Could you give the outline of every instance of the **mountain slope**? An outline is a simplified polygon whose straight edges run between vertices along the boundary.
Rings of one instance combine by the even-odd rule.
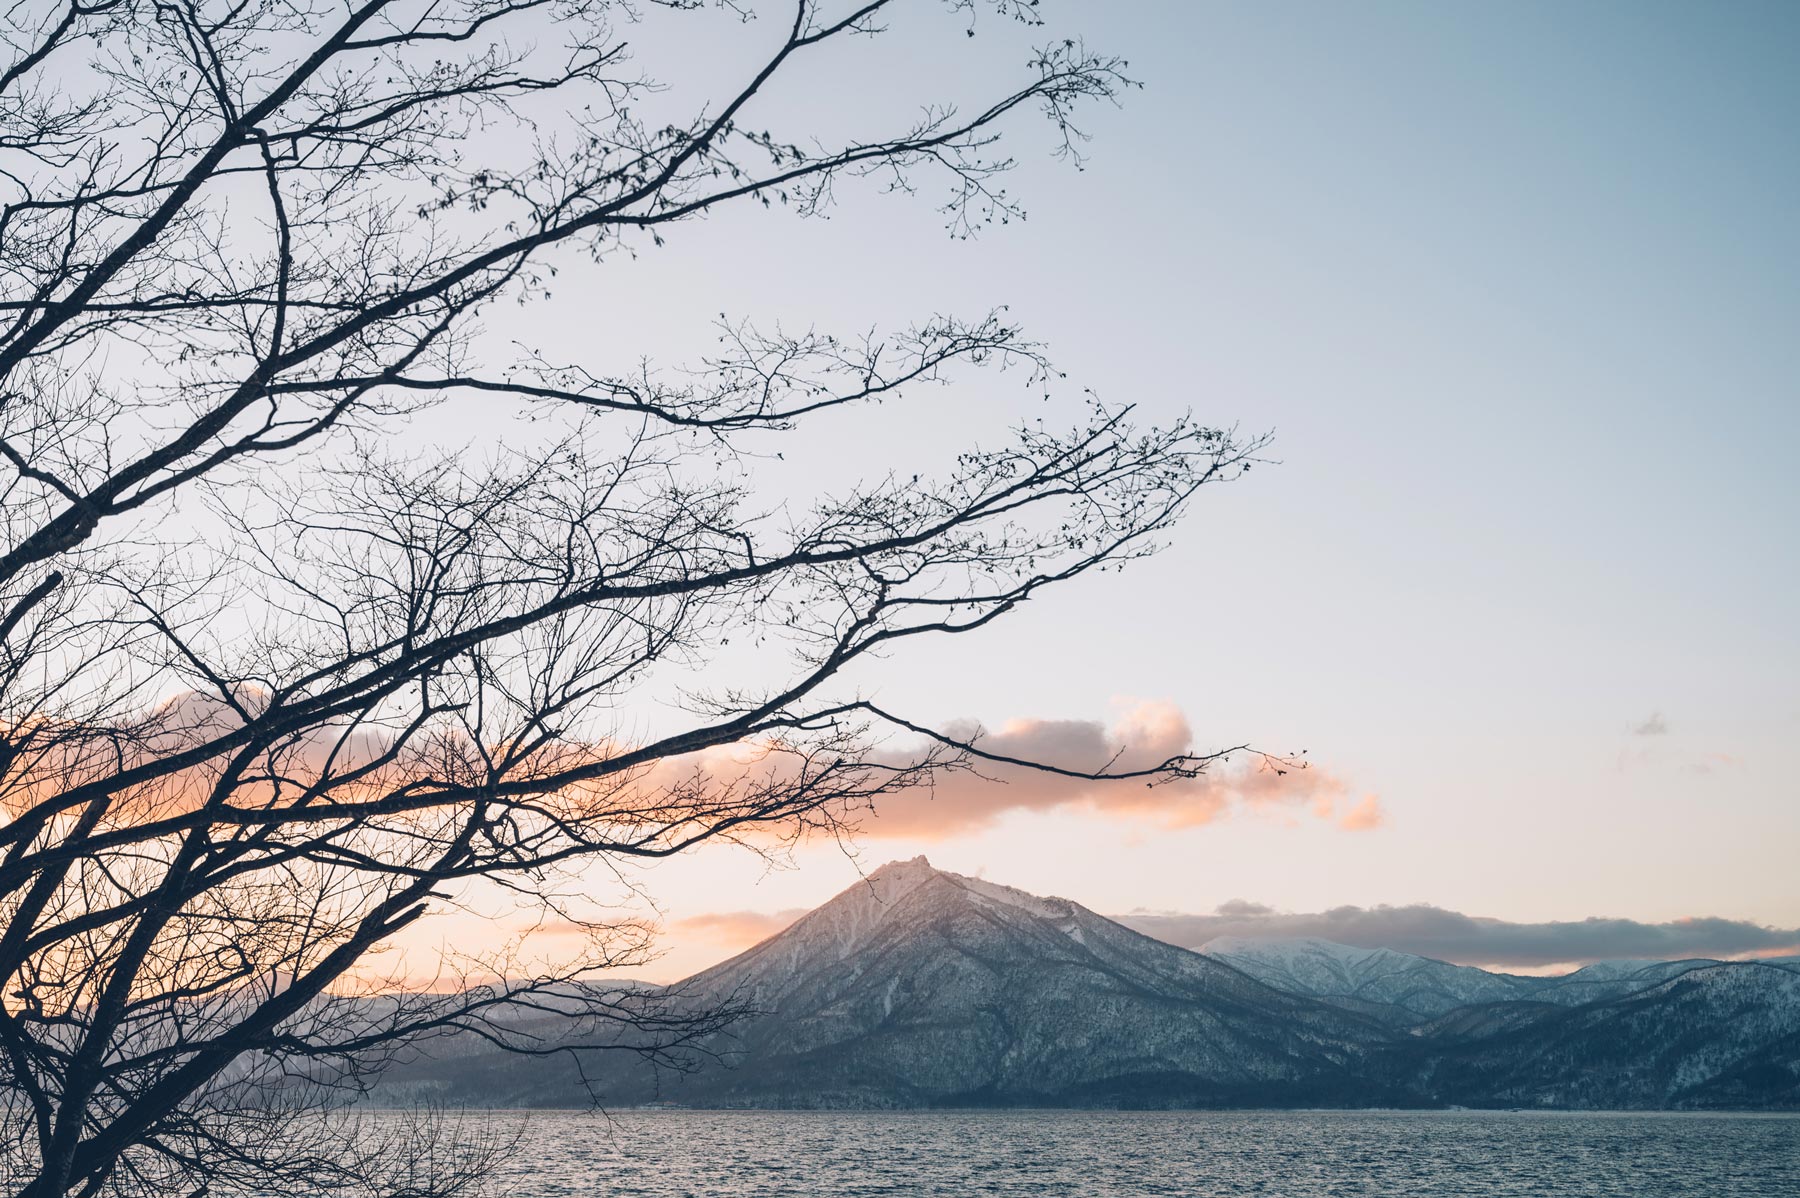
[[[1424,1028],[1418,1043],[1390,1054],[1392,1084],[1421,1089],[1441,1101],[1474,1106],[1526,1106],[1591,1108],[1786,1109],[1800,1108],[1800,973],[1772,963],[1705,963],[1622,998],[1570,1007],[1536,1003],[1499,1004],[1461,1009]]]
[[[1400,1023],[1438,1015],[1474,1003],[1511,1001],[1532,996],[1540,980],[1490,972],[1381,948],[1365,949],[1307,937],[1285,940],[1220,937],[1205,945],[1201,953],[1234,966],[1275,988],[1385,1015]]]
[[[1202,946],[1201,953],[1234,966],[1275,988],[1341,1005],[1403,1026],[1472,1005],[1526,1001],[1568,1007],[1614,1001],[1651,988],[1696,969],[1736,963],[1697,958],[1673,961],[1601,961],[1564,975],[1540,976],[1499,973],[1382,948],[1362,948],[1314,938],[1270,939],[1219,937]],[[1788,958],[1754,963],[1795,971],[1797,960]]]

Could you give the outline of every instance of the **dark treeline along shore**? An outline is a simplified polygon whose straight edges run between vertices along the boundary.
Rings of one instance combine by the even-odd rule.
[[[578,1041],[547,1014],[515,1027],[543,1046],[541,1057],[499,1051],[470,1034],[437,1039],[390,1070],[375,1096],[386,1105],[428,1101],[482,1106],[557,1107],[587,1104],[800,1108],[1036,1107],[1156,1108],[1341,1106],[1615,1109],[1800,1109],[1800,960],[1599,964],[1562,977],[1515,977],[1398,953],[1314,942],[1220,942],[1199,953],[1153,940],[1077,905],[937,870],[921,858],[889,864],[771,939],[666,991],[681,1003],[736,1006],[741,1018],[688,1044],[690,1073],[652,1066],[624,1053],[557,1051]]]

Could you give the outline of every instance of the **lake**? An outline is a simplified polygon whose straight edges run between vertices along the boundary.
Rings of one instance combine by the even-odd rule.
[[[698,1198],[864,1195],[1147,1196],[1322,1198],[1356,1195],[1493,1198],[1652,1198],[1675,1195],[1715,1198],[1792,1198],[1800,1193],[1800,1115],[1423,1112],[728,1112],[668,1111],[495,1113],[495,1128],[521,1137],[504,1179],[517,1198],[601,1195]]]

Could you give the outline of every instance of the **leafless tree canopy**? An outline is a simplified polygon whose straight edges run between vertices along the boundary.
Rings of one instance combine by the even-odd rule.
[[[467,1176],[477,1162],[332,1152],[333,1096],[355,1094],[400,1047],[455,1031],[532,1053],[617,1046],[670,1057],[713,1024],[634,991],[582,982],[599,968],[640,959],[646,931],[629,921],[594,926],[586,949],[549,970],[502,959],[447,961],[435,986],[398,988],[371,970],[370,952],[477,878],[552,910],[579,869],[673,854],[712,838],[833,826],[886,793],[972,759],[948,737],[908,760],[879,747],[896,726],[839,680],[849,666],[913,639],[975,631],[1057,582],[1149,552],[1199,486],[1239,472],[1258,443],[1186,422],[1148,429],[1097,403],[1074,428],[1023,425],[1009,443],[948,457],[938,478],[882,477],[808,503],[759,501],[751,467],[798,424],[983,366],[1055,383],[1042,354],[1000,312],[867,337],[774,333],[729,321],[714,359],[680,372],[549,359],[530,345],[498,360],[475,324],[494,301],[548,304],[557,263],[647,249],[668,227],[725,205],[766,204],[814,215],[850,186],[940,195],[952,233],[1015,216],[995,138],[1011,121],[1044,117],[1074,155],[1079,111],[1130,86],[1120,63],[1058,38],[975,108],[920,97],[916,123],[842,143],[765,125],[756,105],[775,78],[880,29],[900,7],[933,9],[951,38],[978,21],[1037,22],[1037,0],[786,0],[783,7],[660,0],[19,0],[0,19],[0,984],[0,1168],[20,1195],[189,1192],[229,1184],[425,1192]],[[742,17],[739,75],[668,123],[682,96],[658,90],[635,39]],[[631,704],[672,677],[690,678],[727,644],[757,647],[761,686],[687,693],[684,721],[643,734]],[[407,432],[445,401],[480,404],[496,430],[538,421],[488,454],[420,453]],[[718,746],[741,746],[735,775],[690,764]],[[1202,768],[1187,757],[1142,772],[1152,780]],[[549,1010],[564,1030],[553,1043],[533,1035]]]

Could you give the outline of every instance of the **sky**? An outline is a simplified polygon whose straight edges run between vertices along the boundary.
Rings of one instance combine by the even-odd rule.
[[[1800,741],[1800,483],[1790,457],[1800,429],[1800,72],[1800,8],[1781,3],[1227,4],[1139,0],[1047,4],[1050,30],[1124,56],[1144,89],[1091,116],[1084,169],[1050,160],[1044,130],[1021,126],[1011,181],[1030,218],[966,242],[947,237],[930,199],[848,187],[826,222],[748,208],[677,229],[664,248],[565,269],[556,303],[495,319],[493,333],[612,367],[704,353],[719,312],[849,331],[1004,304],[1074,380],[1154,421],[1183,413],[1275,437],[1267,467],[1204,495],[1157,559],[1064,588],[983,636],[894,657],[863,681],[885,706],[925,722],[971,721],[1040,747],[1175,744],[1305,750],[1313,770],[1279,802],[1241,774],[1122,803],[1016,778],[1002,797],[941,794],[932,809],[873,819],[854,845],[811,844],[778,868],[739,848],[704,849],[636,878],[655,899],[668,955],[648,972],[670,978],[730,954],[885,861],[925,853],[941,867],[1139,917],[1209,917],[1233,902],[1302,917],[1338,909],[1427,909],[1523,927],[1612,919],[1621,927],[1800,927],[1800,791],[1789,750]],[[746,119],[791,132],[875,127],[926,98],[979,95],[1024,61],[1017,33],[920,5],[883,36],[807,67]],[[977,380],[906,405],[834,416],[801,435],[821,485],[884,462],[939,461],[1021,415],[1016,387]],[[676,104],[742,77],[764,32],[713,13],[683,23],[678,55],[646,28],[639,53]],[[1636,933],[1571,946],[1569,959],[1638,954]]]

